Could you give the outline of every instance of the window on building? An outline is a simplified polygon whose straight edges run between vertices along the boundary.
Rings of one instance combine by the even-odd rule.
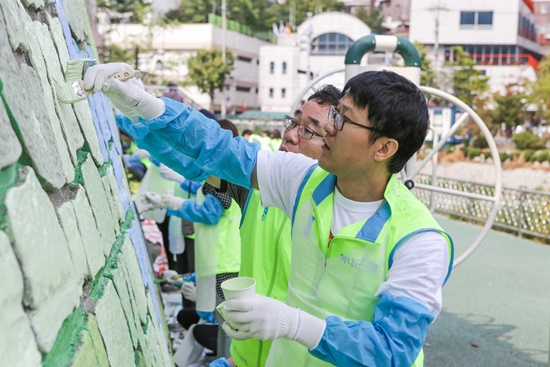
[[[471,11],[461,11],[460,14],[460,24],[463,25],[474,25],[475,23],[475,12]]]
[[[345,35],[337,33],[327,33],[319,36],[312,41],[311,48],[311,55],[345,55],[345,54],[353,42],[353,40]]]
[[[269,97],[272,98],[273,98],[274,94],[274,90],[273,88],[269,88]]]
[[[492,25],[493,23],[493,12],[491,11],[481,11],[479,12],[478,13],[478,20],[477,24],[482,25]]]
[[[270,74],[274,74],[275,64],[274,62],[270,62]]]
[[[490,28],[493,23],[493,11],[460,11],[460,24],[461,28]]]
[[[284,62],[282,64],[282,74],[286,74],[287,70],[287,64],[288,63]]]
[[[281,90],[281,98],[286,98],[286,90],[287,89],[283,88]]]
[[[238,61],[247,62],[245,63],[250,63],[252,62],[252,58],[247,57],[239,55],[238,54],[237,59]]]
[[[236,91],[239,92],[248,92],[246,93],[250,92],[251,88],[250,87],[240,86],[236,86]]]
[[[550,4],[540,4],[540,14],[548,14],[550,11]]]

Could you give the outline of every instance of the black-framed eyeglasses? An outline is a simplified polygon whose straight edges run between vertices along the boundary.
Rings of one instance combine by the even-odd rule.
[[[379,134],[384,135],[384,134],[381,130],[368,126],[367,126],[354,122],[339,112],[335,106],[330,106],[329,111],[328,120],[334,120],[334,128],[339,131],[342,131],[344,123],[348,123],[352,125],[358,126]]]
[[[287,115],[284,116],[283,124],[285,128],[285,129],[290,131],[296,127],[298,127],[298,135],[302,138],[306,140],[310,140],[314,136],[320,137],[324,137],[325,136],[314,131],[305,125],[297,123],[291,116]]]

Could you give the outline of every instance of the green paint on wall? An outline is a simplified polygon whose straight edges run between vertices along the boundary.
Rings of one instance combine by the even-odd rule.
[[[89,153],[89,152],[86,151],[81,149],[77,151],[77,160],[78,162],[75,168],[75,177],[73,182],[71,183],[74,185],[84,184],[84,180],[82,172],[82,165],[85,161]]]
[[[131,228],[134,217],[134,214],[132,210],[128,210],[126,214],[125,220],[121,225],[121,235],[117,237],[109,255],[105,262],[105,265],[99,270],[90,287],[90,300],[95,301],[99,300],[103,295],[109,280],[113,278],[111,270],[118,268],[117,264],[119,260],[119,256],[121,253],[121,249],[127,236],[125,232],[127,229]]]
[[[19,164],[14,164],[0,171],[0,230],[5,230],[7,226],[6,208],[5,206],[4,199],[9,189],[15,185],[17,181],[18,174]]]
[[[79,307],[64,321],[55,341],[54,345],[49,353],[43,358],[43,367],[61,367],[70,366],[78,346],[82,339],[82,334],[86,327],[88,315],[83,309]]]

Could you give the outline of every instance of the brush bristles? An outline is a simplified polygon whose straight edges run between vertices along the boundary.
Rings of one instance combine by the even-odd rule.
[[[77,96],[75,93],[74,88],[72,83],[68,82],[61,83],[58,81],[54,80],[53,87],[58,100],[62,103],[66,104],[70,104],[86,99],[86,95],[82,96],[83,95]]]
[[[74,59],[76,60],[71,60],[67,62],[66,72],[65,73],[65,82],[69,82],[82,79],[87,69],[92,66],[97,64],[95,59]]]

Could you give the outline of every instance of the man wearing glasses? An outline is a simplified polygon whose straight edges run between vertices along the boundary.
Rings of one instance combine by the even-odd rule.
[[[139,122],[175,149],[195,159],[195,164],[223,179],[261,190],[262,205],[279,207],[292,221],[292,260],[286,303],[265,296],[227,301],[223,304],[224,330],[235,340],[253,338],[274,341],[267,362],[268,366],[382,366],[420,366],[424,363],[421,350],[429,325],[438,315],[442,306],[441,289],[450,272],[453,255],[452,241],[427,210],[395,176],[422,145],[429,126],[429,119],[425,96],[413,83],[391,71],[373,71],[357,75],[347,82],[338,109],[332,109],[329,119],[334,122],[324,125],[323,150],[318,162],[302,155],[279,152],[258,152],[257,146],[231,137],[191,110],[170,100],[158,100],[132,83],[115,80],[104,81],[113,71],[101,64],[89,70],[85,79],[86,87],[99,86],[118,108],[141,118]]]

